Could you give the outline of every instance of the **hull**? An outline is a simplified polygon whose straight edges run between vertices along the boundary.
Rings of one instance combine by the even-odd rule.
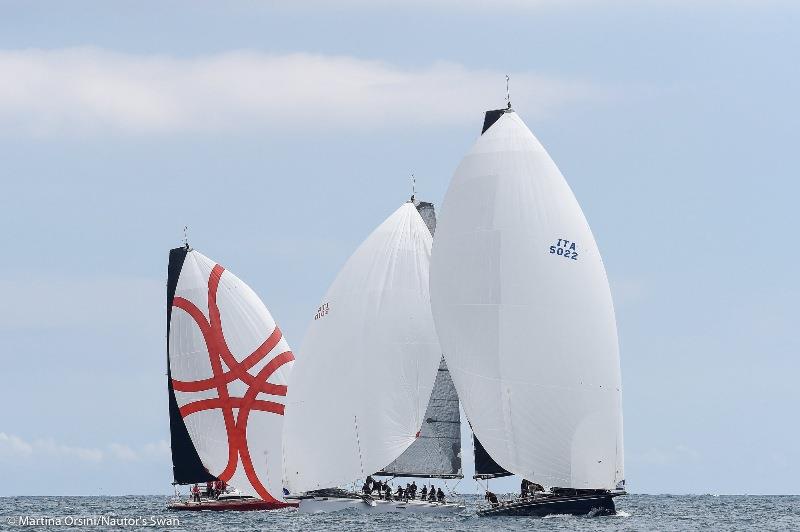
[[[366,500],[359,498],[313,497],[300,500],[299,513],[325,513],[346,510],[355,511],[359,513],[395,513],[436,514],[454,514],[465,510],[465,505],[450,503],[429,502],[416,500],[402,501],[390,500]]]
[[[178,511],[252,511],[275,510],[290,507],[297,507],[297,503],[269,502],[258,499],[251,498],[247,499],[211,500],[201,500],[201,502],[183,501],[173,502],[168,505],[168,509]]]
[[[610,515],[615,515],[616,511],[613,499],[616,494],[602,493],[600,494],[587,494],[567,496],[553,496],[545,495],[534,498],[522,498],[510,501],[504,501],[494,506],[480,508],[477,512],[479,516],[525,516],[544,517],[550,515],[589,515],[593,516]]]

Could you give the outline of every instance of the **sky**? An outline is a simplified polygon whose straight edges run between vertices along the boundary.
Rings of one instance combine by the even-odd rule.
[[[155,494],[171,491],[165,370],[165,286],[168,249],[181,244],[185,225],[192,245],[245,280],[264,300],[292,346],[298,346],[320,300],[342,264],[372,230],[409,197],[409,174],[416,174],[418,198],[440,204],[455,167],[479,134],[483,111],[504,105],[506,74],[510,75],[513,106],[549,151],[580,201],[605,260],[616,306],[622,363],[626,475],[629,491],[639,493],[796,493],[800,468],[798,298],[798,175],[800,3],[768,0],[571,0],[439,0],[159,1],[0,1],[0,354],[4,400],[0,409],[0,479],[0,495]],[[471,492],[471,450],[464,446],[465,478],[458,489]],[[512,479],[496,483],[495,491],[518,488]]]

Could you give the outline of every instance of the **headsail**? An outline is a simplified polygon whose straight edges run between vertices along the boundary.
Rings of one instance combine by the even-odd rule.
[[[394,460],[417,438],[432,389],[441,354],[431,316],[428,283],[431,235],[413,204],[409,202],[399,208],[367,238],[345,264],[325,296],[307,333],[300,351],[300,363],[294,369],[287,404],[284,449],[286,483],[292,493],[341,485],[375,472]]]
[[[245,283],[216,263],[195,250],[181,248],[171,251],[168,290],[168,344],[170,400],[174,400],[185,431],[191,441],[187,442],[176,419],[171,418],[172,441],[181,443],[181,447],[173,449],[173,462],[178,482],[178,467],[188,460],[183,454],[191,446],[194,452],[187,455],[197,475],[197,458],[209,477],[222,479],[244,493],[269,501],[282,500],[281,471],[281,437],[287,377],[294,358],[288,345],[267,309],[258,297]],[[198,481],[202,479],[188,476],[180,480]]]
[[[444,358],[442,356],[429,403],[424,418],[419,438],[395,460],[376,474],[380,475],[414,477],[462,478],[461,455],[460,417],[458,397]],[[415,202],[415,206],[432,235],[435,233],[436,219],[434,205],[428,202]]]
[[[614,489],[623,478],[621,391],[617,335],[612,301],[605,271],[593,235],[570,188],[542,146],[511,109],[487,113],[484,132],[457,168],[445,198],[433,249],[431,271],[431,295],[436,328],[464,410],[478,439],[492,458],[506,470],[547,486]]]

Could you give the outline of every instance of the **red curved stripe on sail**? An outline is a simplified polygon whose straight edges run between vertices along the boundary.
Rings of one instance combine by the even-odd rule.
[[[209,390],[221,384],[227,384],[237,380],[242,380],[250,386],[254,384],[253,376],[248,373],[250,369],[263,359],[282,339],[282,331],[276,326],[273,332],[262,345],[240,363],[232,355],[228,356],[223,355],[223,359],[230,370],[222,373],[222,375],[200,380],[188,382],[173,379],[173,386],[175,390],[185,392],[193,392]],[[208,347],[210,343],[204,330],[204,323],[209,335],[213,334],[211,327],[205,320],[205,316],[194,304],[182,298],[175,296],[173,305],[186,311],[194,318],[201,330]],[[260,391],[273,395],[286,396],[286,386],[265,383]]]
[[[263,498],[271,496],[258,478],[254,469],[246,442],[246,430],[247,422],[252,405],[258,392],[256,387],[250,387],[244,396],[242,408],[238,412],[237,425],[240,431],[238,435],[244,444],[240,447],[243,467],[247,476],[257,493]],[[265,382],[270,375],[282,365],[294,359],[293,354],[289,351],[277,355],[256,375],[256,382],[259,383]]]
[[[179,409],[182,417],[186,417],[197,412],[208,410],[220,409],[229,405],[233,408],[241,408],[242,402],[241,398],[232,397],[227,405],[218,398],[205,399],[186,404]],[[250,405],[250,409],[259,411],[263,411],[283,415],[285,409],[285,405],[271,401],[257,400]]]
[[[252,353],[239,362],[230,351],[224,336],[217,300],[217,293],[224,268],[218,264],[212,269],[208,282],[208,297],[209,321],[193,303],[181,297],[174,297],[173,306],[184,310],[197,324],[205,341],[213,374],[211,378],[192,381],[172,380],[173,389],[183,392],[195,392],[217,389],[217,397],[191,402],[180,408],[181,417],[185,417],[198,412],[218,409],[222,411],[229,448],[228,461],[225,468],[217,477],[227,482],[231,479],[236,470],[240,456],[245,474],[258,495],[266,501],[277,502],[259,479],[253,466],[246,437],[248,419],[251,410],[268,412],[283,416],[285,406],[279,403],[255,399],[260,392],[278,396],[286,396],[287,386],[268,383],[268,379],[278,368],[295,359],[291,351],[282,352],[269,360],[255,377],[248,371],[266,357],[280,342],[282,334],[277,326],[265,341]],[[243,398],[229,396],[227,384],[239,380],[247,385],[247,390]],[[230,370],[224,371],[222,365],[223,360]],[[233,409],[238,409],[238,414],[234,420]]]

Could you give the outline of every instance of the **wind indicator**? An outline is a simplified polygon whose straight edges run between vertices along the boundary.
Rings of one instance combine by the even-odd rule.
[[[413,203],[415,200],[415,176],[413,172],[411,175],[412,194],[411,197],[411,202]]]
[[[190,250],[190,247],[188,241],[188,226],[184,226],[183,230],[184,236],[184,246],[186,250]]]
[[[506,93],[507,105],[507,109],[511,110],[511,105],[510,94],[509,83],[510,79],[509,75],[505,75],[506,81]]]

